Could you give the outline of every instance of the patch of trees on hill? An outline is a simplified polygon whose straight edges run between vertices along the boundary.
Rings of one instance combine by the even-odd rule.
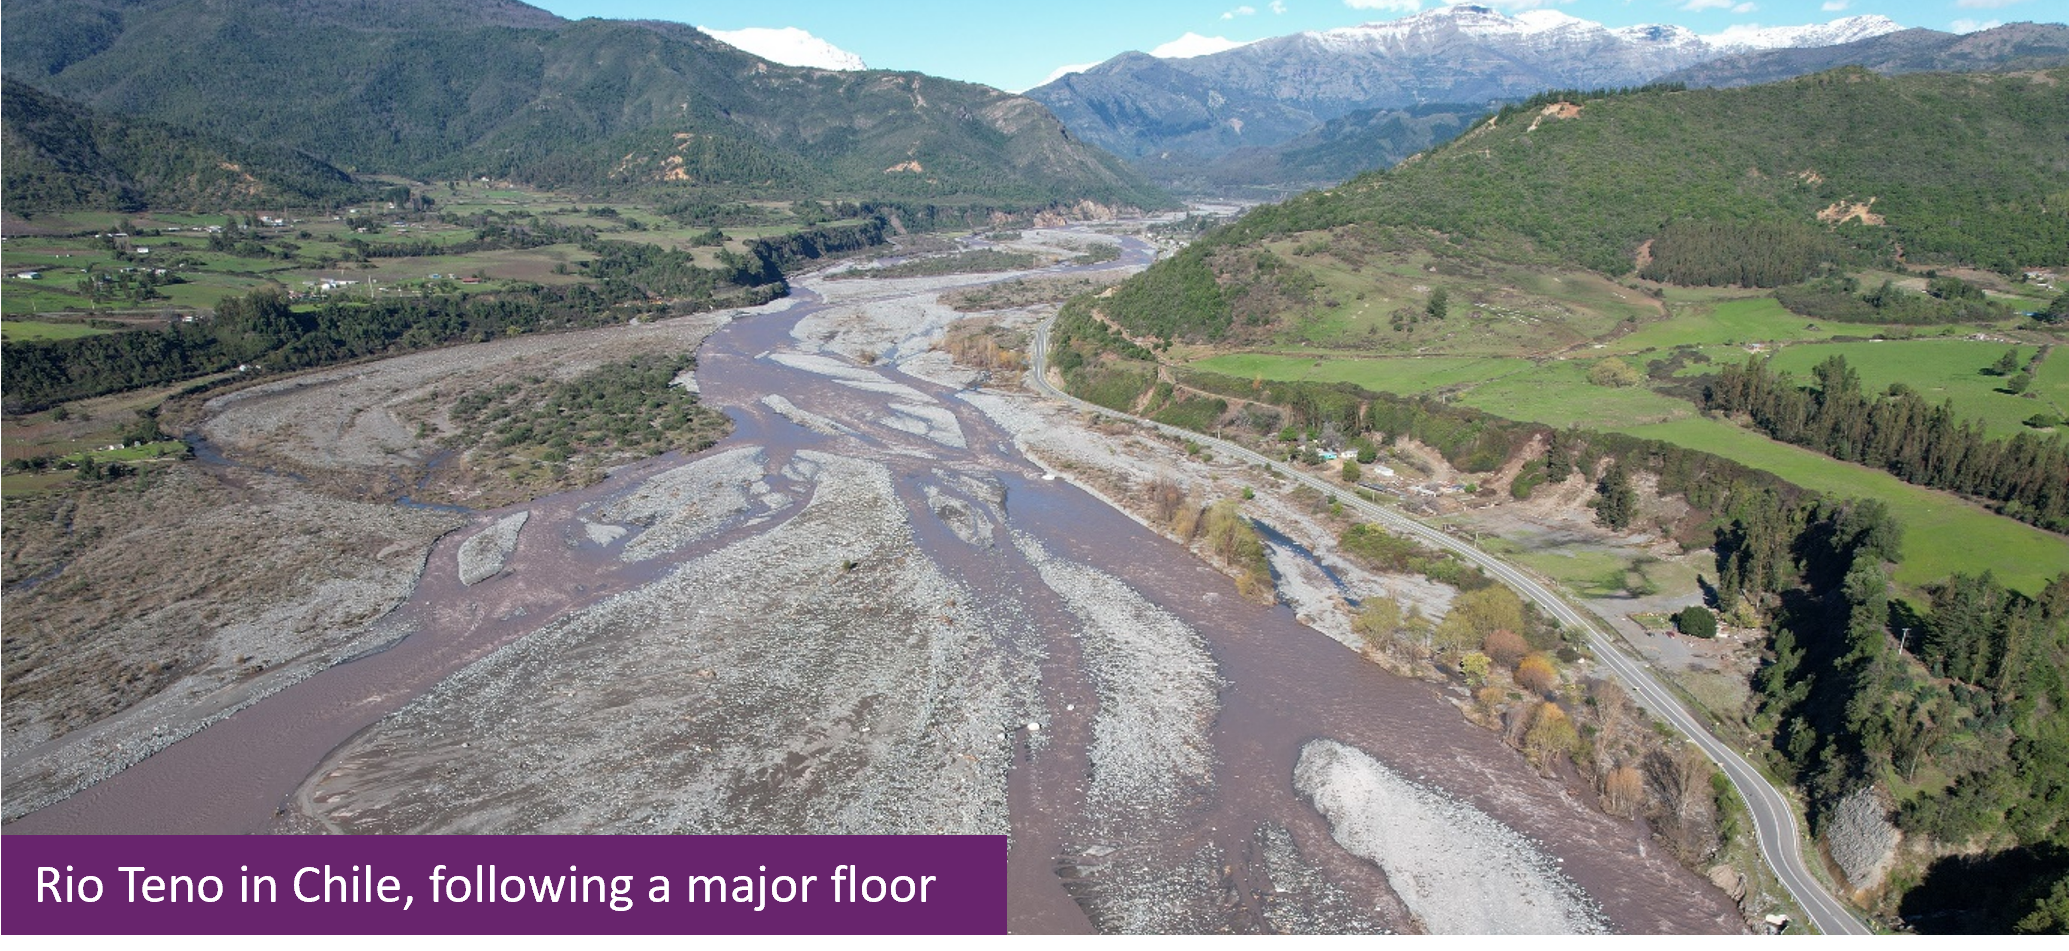
[[[1858,375],[1840,355],[1819,363],[1808,386],[1799,386],[1790,376],[1770,371],[1763,360],[1724,368],[1705,391],[1704,408],[1747,415],[1759,429],[1776,439],[1804,446],[1842,460],[1882,468],[1908,482],[1995,500],[2004,514],[2054,531],[2069,532],[2069,443],[2023,431],[2006,440],[1989,440],[1979,422],[1957,419],[1950,401],[1934,407],[1919,394],[1899,383],[1878,398],[1864,394]]]
[[[1682,221],[1671,222],[1649,245],[1650,261],[1638,271],[1641,278],[1680,285],[1771,287],[1798,282],[1819,273],[1820,266],[1843,263],[1851,257],[1829,233],[1806,224],[1784,222]]]
[[[1885,280],[1878,287],[1862,292],[1858,280],[1845,274],[1777,288],[1775,295],[1778,301],[1792,312],[1808,317],[1859,323],[1926,324],[2000,321],[2013,316],[2009,307],[1988,300],[1980,288],[1956,277],[1929,277],[1927,292],[1922,294],[1896,287],[1892,280]]]

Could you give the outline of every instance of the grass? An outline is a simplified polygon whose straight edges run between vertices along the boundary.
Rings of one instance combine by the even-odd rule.
[[[1318,309],[1289,325],[1277,336],[1279,345],[1348,349],[1365,353],[1436,351],[1452,354],[1549,354],[1604,335],[1627,319],[1641,319],[1656,313],[1656,305],[1641,293],[1594,274],[1501,266],[1473,276],[1444,273],[1444,265],[1423,252],[1360,255],[1350,248],[1342,250],[1351,262],[1330,253],[1300,254],[1302,242],[1290,241],[1269,245],[1286,264],[1300,268],[1315,280]],[[1448,316],[1441,321],[1420,319],[1434,290],[1441,287],[1449,294]],[[1395,329],[1395,311],[1415,314],[1418,320]]]
[[[1642,324],[1636,331],[1605,343],[1604,353],[1618,354],[1683,347],[1732,346],[1760,342],[1823,341],[1839,336],[1872,337],[1876,335],[1959,335],[1976,332],[1978,328],[1966,326],[1937,326],[1917,328],[1875,324],[1852,324],[1809,319],[1785,310],[1774,298],[1765,296],[1716,299],[1669,294],[1674,315],[1666,319]]]
[[[1981,373],[2012,347],[2004,343],[1963,340],[1914,340],[1833,344],[1800,344],[1782,348],[1770,361],[1771,368],[1794,373],[1800,381],[1810,379],[1813,367],[1832,356],[1842,356],[1860,375],[1865,390],[1879,394],[1893,383],[1904,383],[1934,403],[1951,398],[1958,416],[1982,420],[1993,437],[2003,438],[2028,429],[2022,422],[2040,411],[2059,417],[2069,405],[2069,369],[2054,367],[2052,373],[2044,372],[2029,390],[2035,397],[2025,398],[2000,391],[2007,379]],[[2035,354],[2034,346],[2017,347],[2022,365]],[[2047,362],[2069,364],[2069,359],[2057,357]]]
[[[1584,428],[1619,429],[1674,420],[1696,415],[1696,408],[1688,401],[1660,394],[1642,386],[1610,387],[1589,383],[1585,375],[1595,361],[1569,360],[1548,363],[1525,373],[1511,374],[1472,389],[1459,399],[1461,403],[1499,416],[1563,427],[1578,425]]]
[[[1536,366],[1517,358],[1432,357],[1428,358],[1323,359],[1234,353],[1200,361],[1203,368],[1233,375],[1288,379],[1344,380],[1382,391],[1415,394],[1480,382],[1456,397],[1458,402],[1502,417],[1546,424],[1617,431],[1710,452],[1772,473],[1800,486],[1839,498],[1874,498],[1885,502],[1905,527],[1904,560],[1897,571],[1898,582],[1914,587],[1959,572],[1993,571],[2006,585],[2031,593],[2069,567],[2069,539],[2020,523],[1944,493],[1904,483],[1888,473],[1834,460],[1701,415],[1691,403],[1639,386],[1616,388],[1590,384],[1585,377],[1592,360],[1550,361]],[[1947,364],[1970,359],[1969,351],[1927,349],[1950,345],[1942,341],[1835,345],[1867,349],[1905,347],[1886,372],[1899,373],[1904,359]],[[2069,358],[2046,362],[2034,387],[2054,394],[2069,386]],[[1525,561],[1563,581],[1564,559]],[[2004,344],[1985,344],[1975,354],[2002,355]],[[2040,407],[2038,401],[2000,397],[2027,407],[2026,416]]]
[[[1784,444],[1718,420],[1696,416],[1663,423],[1615,428],[1630,434],[1710,452],[1775,474],[1799,486],[1836,497],[1875,498],[1887,504],[1904,528],[1903,555],[1895,580],[1910,587],[1937,581],[1957,572],[1973,574],[1990,569],[2005,585],[2034,594],[2049,580],[2069,568],[2069,539],[1995,514],[1951,495],[1905,483],[1888,473],[1834,460],[1806,449]]]
[[[1211,357],[1194,364],[1202,370],[1245,378],[1263,377],[1275,380],[1311,380],[1327,382],[1349,382],[1371,390],[1400,394],[1415,394],[1448,387],[1499,378],[1532,369],[1533,363],[1521,358],[1485,357],[1445,357],[1337,358],[1247,353]]]
[[[64,323],[22,320],[0,321],[0,339],[29,341],[71,339],[112,332],[106,329],[79,323]]]

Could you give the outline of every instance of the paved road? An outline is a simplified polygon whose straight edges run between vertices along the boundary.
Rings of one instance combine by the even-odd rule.
[[[1597,623],[1523,571],[1396,510],[1374,504],[1345,491],[1347,487],[1299,471],[1233,443],[1084,402],[1049,385],[1044,373],[1051,317],[1039,325],[1033,338],[1028,381],[1038,392],[1089,411],[1126,418],[1210,448],[1223,455],[1265,466],[1340,500],[1347,508],[1397,531],[1458,555],[1523,594],[1566,626],[1584,632],[1597,658],[1620,680],[1644,708],[1673,725],[1722,769],[1749,807],[1761,852],[1819,933],[1867,935],[1871,932],[1808,871],[1803,858],[1801,837],[1790,804],[1747,760],[1708,731],[1655,677],[1645,665],[1626,654]]]

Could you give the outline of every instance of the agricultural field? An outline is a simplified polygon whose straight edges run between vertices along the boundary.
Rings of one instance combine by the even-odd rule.
[[[523,227],[588,228],[607,239],[689,250],[698,266],[716,267],[720,250],[743,251],[750,240],[793,232],[804,225],[781,204],[754,206],[755,224],[722,227],[723,245],[699,246],[712,226],[687,224],[640,205],[586,207],[567,196],[478,182],[406,183],[430,209],[397,208],[383,202],[322,212],[253,211],[228,214],[142,213],[127,215],[85,213],[25,222],[9,218],[0,263],[9,275],[39,270],[38,280],[8,279],[0,289],[0,311],[10,318],[52,314],[152,314],[211,310],[220,300],[271,284],[295,294],[402,295],[488,292],[516,283],[563,284],[581,281],[580,263],[595,257],[572,241],[527,248],[468,250],[459,246],[477,239],[472,217],[491,213]],[[379,252],[404,245],[420,251],[455,245],[453,253],[391,255]],[[10,324],[8,339],[30,339],[37,331]],[[139,290],[142,272],[152,272],[154,287]],[[93,278],[101,281],[95,294],[80,287]],[[126,238],[99,237],[116,231]]]
[[[1608,334],[1623,323],[1658,317],[1661,305],[1641,292],[1594,274],[1490,264],[1465,274],[1423,252],[1363,255],[1351,249],[1291,242],[1267,245],[1283,262],[1296,266],[1315,281],[1318,307],[1304,317],[1288,321],[1274,342],[1281,347],[1311,346],[1320,348],[1410,353],[1546,355]],[[1423,320],[1431,298],[1441,288],[1448,301],[1444,320]]]
[[[1196,362],[1200,369],[1238,377],[1351,383],[1375,391],[1403,394],[1414,394],[1494,380],[1531,370],[1535,364],[1523,358],[1503,357],[1409,356],[1384,358],[1350,357],[1337,354],[1302,356],[1262,353],[1225,354]]]
[[[2024,397],[2007,392],[2007,377],[1990,374],[1989,368],[2009,351],[2016,350],[2021,368],[2035,355],[2037,347],[1959,338],[1834,344],[1797,344],[1783,348],[1770,359],[1771,368],[1796,374],[1799,379],[1809,379],[1812,368],[1832,356],[1842,356],[1859,373],[1865,390],[1877,393],[1898,382],[1910,387],[1934,403],[1952,399],[1957,415],[1984,421],[1993,436],[2003,438],[2028,429],[2024,421],[2040,412],[2060,419],[2069,407],[2069,372],[2058,367],[2037,376]],[[2054,355],[2046,363],[2069,362],[2069,357]]]
[[[1591,383],[1588,371],[1613,356],[1644,375],[1648,363],[1678,348],[1712,361],[1688,363],[1676,377],[1715,372],[1717,362],[1741,362],[1752,355],[1744,345],[1758,343],[1778,367],[1807,378],[1810,368],[1831,355],[1844,355],[1871,391],[1901,381],[1934,399],[1952,399],[1959,415],[1981,420],[1997,438],[2027,429],[2024,421],[2035,413],[2069,408],[2069,358],[2048,358],[2033,376],[2030,399],[2001,392],[2006,379],[1982,373],[2013,346],[2007,342],[1964,339],[1981,328],[1888,328],[1814,322],[1789,313],[1771,298],[1751,298],[1704,290],[1674,290],[1667,295],[1672,316],[1602,343],[1575,347],[1562,358],[1535,361],[1516,356],[1381,356],[1342,352],[1217,354],[1193,364],[1203,369],[1239,377],[1347,382],[1380,392],[1435,395],[1502,417],[1551,425],[1615,431],[1715,453],[1831,496],[1880,499],[1905,524],[1904,560],[1897,573],[1899,583],[1916,586],[1958,572],[1994,571],[2005,584],[2031,593],[2069,564],[2069,539],[2008,519],[1951,495],[1905,483],[1886,472],[1844,463],[1704,415],[1690,399],[1658,391],[1648,379],[1622,388]],[[1549,562],[1534,566],[1587,588],[1606,566]],[[1890,331],[1920,334],[1916,339],[1873,341],[1867,335]],[[2022,365],[2038,351],[2033,344],[2016,348]]]
[[[53,340],[70,339],[111,332],[108,328],[97,327],[75,322],[57,322],[26,320],[0,320],[0,340]]]

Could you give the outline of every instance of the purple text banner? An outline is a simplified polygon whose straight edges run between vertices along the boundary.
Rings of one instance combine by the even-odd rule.
[[[9,934],[999,934],[1007,926],[1005,836],[382,836],[344,837],[206,836],[9,836],[0,852],[0,931]]]

